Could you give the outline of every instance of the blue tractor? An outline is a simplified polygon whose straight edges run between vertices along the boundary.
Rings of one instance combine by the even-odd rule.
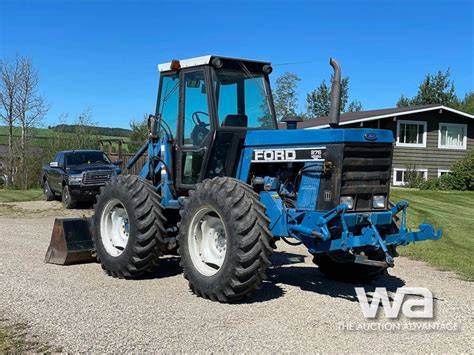
[[[406,223],[407,201],[392,204],[389,200],[393,137],[392,131],[372,129],[338,129],[340,102],[340,68],[334,59],[329,62],[334,69],[331,97],[330,129],[312,130],[297,129],[298,117],[288,117],[283,120],[286,130],[278,128],[269,80],[272,68],[269,62],[213,56],[205,56],[159,65],[160,81],[155,115],[150,116],[148,141],[127,164],[129,169],[145,154],[147,158],[139,176],[121,175],[115,177],[103,187],[98,198],[93,219],[93,235],[97,256],[103,268],[109,275],[120,278],[133,278],[153,270],[158,263],[160,256],[178,250],[185,277],[195,295],[221,302],[229,302],[241,299],[260,286],[271,263],[270,255],[279,240],[292,244],[302,243],[314,257],[320,271],[331,277],[355,280],[373,280],[394,264],[397,246],[441,237],[441,231],[435,231],[431,225],[421,224],[416,232],[409,230]]]

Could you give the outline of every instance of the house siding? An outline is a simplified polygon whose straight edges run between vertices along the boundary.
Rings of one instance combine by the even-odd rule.
[[[363,126],[359,123],[347,125],[343,127],[364,128],[375,128],[388,129],[393,132],[396,142],[397,130],[397,120],[423,121],[427,123],[426,147],[415,148],[397,146],[394,142],[393,169],[404,169],[408,168],[423,169],[427,169],[428,173],[428,178],[433,178],[438,176],[438,169],[449,170],[452,166],[454,162],[464,157],[468,151],[474,149],[474,120],[446,110],[435,110],[433,111],[424,112],[401,116],[398,118],[387,118],[376,121],[372,121],[364,122]],[[467,124],[467,150],[442,149],[438,148],[438,131],[440,122],[463,124]]]

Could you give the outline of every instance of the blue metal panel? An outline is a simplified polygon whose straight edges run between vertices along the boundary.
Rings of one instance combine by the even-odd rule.
[[[250,168],[251,163],[252,153],[253,150],[249,148],[245,148],[242,152],[238,167],[236,171],[236,178],[246,183],[248,179]]]
[[[260,193],[260,198],[261,202],[265,205],[266,209],[266,215],[270,218],[270,222],[269,227],[274,237],[283,236],[283,237],[288,236],[287,218],[282,201],[279,195],[274,191],[264,191]]]
[[[317,197],[319,192],[321,171],[310,171],[315,169],[322,170],[322,163],[311,163],[309,162],[304,164],[304,169],[307,169],[308,171],[302,173],[301,182],[299,187],[298,196],[296,203],[297,210],[305,210],[312,211],[316,209]]]
[[[244,145],[247,147],[255,147],[270,146],[274,147],[291,146],[298,146],[320,144],[325,144],[349,142],[366,142],[393,143],[393,134],[391,130],[365,129],[356,128],[354,129],[318,129],[304,130],[300,129],[292,130],[254,130],[247,133]],[[370,136],[370,140],[366,139]],[[375,140],[373,137],[375,133]]]
[[[162,194],[162,204],[167,208],[176,209],[180,209],[181,205],[178,200],[174,199],[173,195],[171,191],[170,186],[174,186],[174,181],[170,177],[167,172],[164,166],[160,162],[159,167],[161,176]],[[172,149],[169,138],[165,135],[160,141],[160,145],[155,148],[159,150],[159,154],[161,158],[169,168],[173,166],[171,149]]]
[[[139,150],[127,163],[126,168],[129,169],[132,167],[145,152],[148,148],[149,144],[148,142],[144,144]]]

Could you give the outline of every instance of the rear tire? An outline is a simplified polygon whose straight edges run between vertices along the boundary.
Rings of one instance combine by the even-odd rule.
[[[76,202],[72,197],[70,191],[70,189],[68,185],[64,186],[62,194],[62,202],[65,208],[67,209],[71,209],[75,208],[77,203]]]
[[[52,201],[56,199],[56,197],[54,193],[51,189],[47,180],[45,180],[44,183],[43,187],[43,191],[46,201]]]
[[[164,240],[165,231],[164,227],[166,220],[163,213],[164,209],[160,202],[160,198],[156,193],[153,186],[148,182],[136,176],[128,175],[120,175],[112,178],[102,189],[96,204],[94,217],[94,231],[93,236],[97,252],[97,258],[105,272],[111,276],[119,278],[134,278],[154,270],[162,250],[166,250],[167,246]],[[124,222],[119,226],[113,221]]]
[[[270,265],[269,257],[272,251],[270,241],[272,237],[268,227],[269,220],[265,214],[265,207],[259,200],[258,195],[246,185],[238,180],[226,177],[218,177],[211,180],[207,180],[197,185],[195,191],[191,191],[182,213],[179,237],[179,252],[184,273],[184,277],[188,280],[191,290],[198,296],[215,301],[228,302],[240,300],[259,287],[265,277],[265,271]],[[214,237],[209,237],[210,243],[204,238],[208,233]],[[208,260],[217,260],[212,263]]]

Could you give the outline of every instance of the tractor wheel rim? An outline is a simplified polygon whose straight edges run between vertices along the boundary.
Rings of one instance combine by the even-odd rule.
[[[102,212],[100,220],[100,235],[102,243],[108,254],[115,257],[121,255],[124,251],[127,245],[130,233],[129,217],[127,211],[122,203],[118,199],[113,199],[108,201]]]
[[[211,276],[216,274],[221,268],[224,262],[226,256],[227,242],[227,235],[225,226],[219,213],[211,207],[203,207],[195,213],[190,225],[188,237],[188,248],[193,264],[200,273],[205,276]]]

